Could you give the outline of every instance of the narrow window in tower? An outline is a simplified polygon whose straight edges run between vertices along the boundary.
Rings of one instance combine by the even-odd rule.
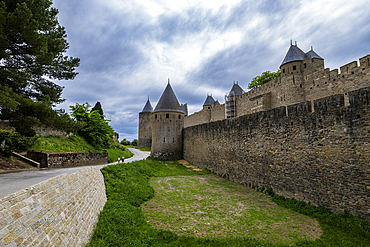
[[[306,68],[306,63],[304,63],[304,68]]]
[[[166,114],[166,118],[169,118],[169,114]]]
[[[293,84],[295,84],[295,79],[293,75]]]
[[[155,119],[157,119],[157,114],[155,114]]]
[[[178,119],[181,119],[181,115],[178,115]]]
[[[163,142],[165,143],[165,138],[163,138]]]
[[[283,73],[285,73],[285,69],[283,69]]]
[[[293,68],[293,70],[296,70],[296,65],[294,65]]]

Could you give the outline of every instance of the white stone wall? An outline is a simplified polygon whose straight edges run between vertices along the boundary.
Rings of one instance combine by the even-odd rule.
[[[9,195],[0,199],[0,247],[7,246],[83,246],[89,242],[98,219],[99,214],[102,210],[107,200],[105,192],[104,178],[98,167],[94,167],[84,169],[72,174],[63,174]]]

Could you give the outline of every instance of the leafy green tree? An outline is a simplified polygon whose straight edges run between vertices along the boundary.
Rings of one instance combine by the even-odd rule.
[[[131,145],[130,141],[129,141],[125,139],[124,138],[121,142],[122,145]]]
[[[138,141],[139,140],[135,139],[130,143],[134,146],[137,146],[138,142]]]
[[[108,121],[101,117],[98,111],[89,111],[90,106],[87,102],[81,105],[77,103],[76,106],[70,106],[71,111],[72,111],[71,115],[79,122],[83,123],[85,126],[77,132],[86,139],[90,143],[96,146],[99,146],[104,148],[108,148],[114,132],[113,127],[109,126]]]
[[[257,76],[252,79],[251,83],[249,83],[248,88],[251,89],[257,88],[257,87],[262,85],[267,82],[278,77],[281,73],[280,68],[278,71],[274,72],[267,71],[263,72],[260,76]]]

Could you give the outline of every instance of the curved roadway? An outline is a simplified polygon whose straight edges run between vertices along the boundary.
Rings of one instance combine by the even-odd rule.
[[[81,167],[61,168],[56,168],[56,169],[25,171],[12,173],[0,174],[0,198],[33,185],[41,182],[48,179],[65,173],[70,174],[82,169],[93,166],[79,166]],[[149,156],[149,152],[145,152],[132,148],[128,148],[134,155],[133,157],[126,159],[124,163],[128,163],[145,159]],[[117,162],[113,163],[98,165],[94,165],[101,168],[108,165],[117,164]]]

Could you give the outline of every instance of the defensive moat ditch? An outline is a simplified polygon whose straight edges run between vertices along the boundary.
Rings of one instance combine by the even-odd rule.
[[[101,214],[91,242],[88,246],[129,246],[133,245],[142,246],[366,246],[370,240],[370,227],[368,223],[349,214],[334,214],[329,210],[282,197],[274,194],[270,188],[267,193],[263,193],[247,186],[229,181],[210,172],[196,167],[183,161],[163,161],[151,159],[143,161],[105,167],[102,171],[104,175],[108,200]]]

